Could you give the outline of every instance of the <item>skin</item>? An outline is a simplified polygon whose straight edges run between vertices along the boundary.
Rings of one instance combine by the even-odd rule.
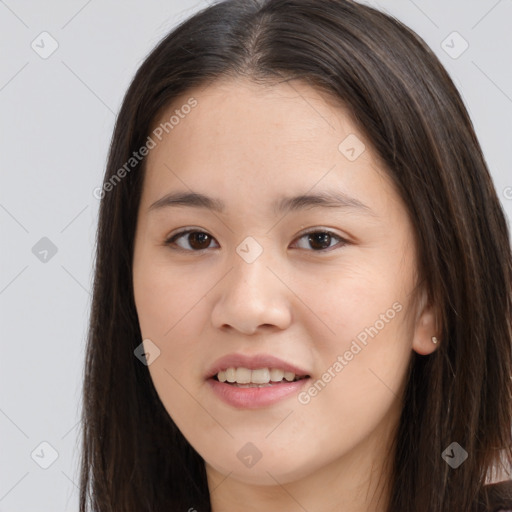
[[[175,101],[155,123],[156,127],[192,96],[199,102],[149,153],[137,224],[133,266],[134,294],[142,335],[161,351],[148,368],[162,403],[189,442],[205,460],[213,512],[264,511],[384,511],[388,495],[388,450],[401,410],[400,400],[412,351],[427,355],[437,348],[430,339],[436,334],[434,312],[423,297],[417,304],[412,302],[417,276],[413,230],[406,209],[365,136],[357,128],[346,110],[302,81],[263,87],[244,79],[225,79],[200,89],[191,90]],[[229,353],[272,354],[307,370],[315,382],[350,348],[357,335],[373,324],[397,302],[403,308],[349,361],[307,405],[294,394],[273,405],[257,409],[237,409],[216,398],[204,379],[211,362]],[[310,207],[275,217],[270,205],[276,198],[328,190],[341,191],[365,204],[373,213],[347,208]],[[186,206],[148,210],[150,205],[172,191],[193,191],[224,200],[225,213]],[[248,235],[254,238],[264,251],[251,264],[242,259],[235,250]],[[367,148],[352,162],[337,147],[351,133]],[[252,468],[243,464],[236,453],[249,442],[256,446],[262,457]],[[186,227],[211,235],[205,242],[186,234],[169,246],[165,240]],[[323,245],[302,235],[313,228],[317,232],[333,231],[334,236]]]

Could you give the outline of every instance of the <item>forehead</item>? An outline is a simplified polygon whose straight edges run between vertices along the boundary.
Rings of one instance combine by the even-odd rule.
[[[215,145],[217,152],[228,146],[232,154],[236,149],[250,153],[253,157],[259,160],[266,156],[260,152],[258,144],[265,144],[266,150],[279,144],[282,151],[288,149],[287,143],[293,144],[292,151],[297,154],[301,154],[301,148],[296,146],[296,142],[304,143],[309,152],[318,145],[320,138],[326,142],[321,146],[336,150],[338,144],[333,145],[344,132],[353,133],[357,131],[350,119],[350,111],[330,97],[302,82],[297,81],[268,85],[257,84],[246,79],[223,79],[206,86],[192,89],[174,100],[156,119],[153,128],[163,127],[172,117],[174,125],[163,136],[172,134],[168,141],[171,145],[189,141],[188,147],[199,139],[210,147]],[[187,105],[193,100],[196,105],[191,109]],[[330,132],[331,138],[325,139],[326,132]]]
[[[157,146],[149,152],[146,167],[145,190],[153,201],[172,189],[200,191],[215,189],[217,198],[224,193],[243,201],[241,194],[250,194],[263,200],[271,195],[282,197],[284,192],[300,194],[308,191],[334,189],[358,195],[358,188],[384,193],[383,187],[390,187],[386,175],[379,166],[370,144],[352,121],[349,111],[334,99],[299,81],[268,85],[262,85],[241,79],[219,81],[204,87],[193,88],[179,97],[162,112],[152,127],[152,134],[158,129],[162,140],[153,137]]]

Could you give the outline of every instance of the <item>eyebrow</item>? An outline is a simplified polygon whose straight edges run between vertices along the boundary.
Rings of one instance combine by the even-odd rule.
[[[323,191],[315,194],[303,194],[291,197],[281,197],[272,204],[274,214],[280,214],[304,209],[310,207],[333,208],[353,210],[372,215],[377,216],[369,207],[357,199],[349,196],[339,191]],[[224,212],[226,207],[225,203],[221,200],[217,198],[213,198],[197,192],[172,192],[155,201],[148,209],[148,212],[173,207],[189,207],[207,209],[220,213]]]

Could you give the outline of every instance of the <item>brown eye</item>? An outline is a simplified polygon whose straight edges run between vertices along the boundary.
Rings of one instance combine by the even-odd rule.
[[[343,246],[348,242],[341,237],[330,231],[326,231],[316,230],[318,231],[313,231],[303,234],[298,240],[306,239],[306,247],[300,247],[304,249],[312,248],[314,252],[327,252],[327,250],[337,245]],[[331,245],[331,242],[335,241],[338,240],[338,244]]]
[[[314,249],[324,250],[330,246],[331,239],[331,235],[327,233],[313,233],[307,235],[309,244],[313,244],[310,246]]]
[[[209,234],[201,231],[193,230],[187,230],[189,231],[180,232],[173,236],[164,243],[167,245],[171,245],[175,244],[181,249],[190,251],[195,252],[203,250],[209,248],[210,244],[213,239]],[[185,239],[185,246],[184,246],[175,242],[180,239]]]

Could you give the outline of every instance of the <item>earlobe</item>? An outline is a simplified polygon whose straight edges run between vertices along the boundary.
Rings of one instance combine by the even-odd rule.
[[[422,304],[419,315],[416,320],[414,329],[412,349],[420,355],[428,355],[434,352],[440,344],[439,334],[435,310],[433,306],[426,303],[425,294],[422,298]]]

